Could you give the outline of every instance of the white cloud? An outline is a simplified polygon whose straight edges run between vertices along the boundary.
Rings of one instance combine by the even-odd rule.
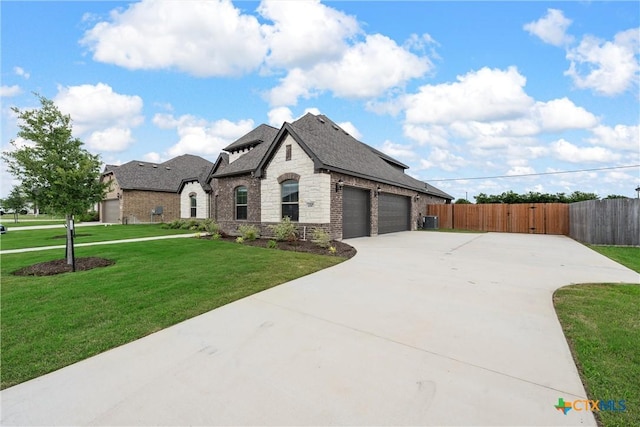
[[[563,139],[561,139],[551,144],[551,151],[558,159],[573,163],[583,163],[596,162],[605,163],[620,160],[620,155],[602,147],[579,147]]]
[[[422,86],[416,94],[408,95],[404,98],[406,121],[412,124],[447,124],[457,121],[481,121],[504,120],[520,116],[526,113],[531,107],[534,101],[523,90],[527,79],[519,73],[516,67],[510,67],[506,70],[490,69],[485,67],[477,71],[470,72],[463,76],[458,76],[455,83]]]
[[[142,161],[143,160],[152,163],[160,163],[163,161],[161,156],[159,153],[155,152],[150,152],[143,155]]]
[[[342,128],[342,129],[348,133],[354,138],[359,140],[363,137],[362,136],[361,132],[357,129],[355,125],[349,121],[345,122],[336,123]]]
[[[460,156],[455,155],[449,150],[438,147],[434,147],[431,151],[427,159],[421,159],[419,169],[425,169],[438,168],[450,172],[455,171],[468,165],[469,163],[467,160]]]
[[[538,20],[525,24],[522,28],[528,32],[540,38],[544,42],[558,47],[571,42],[573,38],[565,33],[572,22],[570,19],[566,18],[561,10],[553,9],[548,9],[546,15]]]
[[[591,129],[593,137],[588,139],[589,142],[595,145],[601,145],[618,150],[622,150],[635,151],[637,156],[640,151],[640,126],[636,125],[635,126],[619,125],[612,127],[601,125]]]
[[[130,146],[133,141],[130,128],[124,128],[112,127],[107,129],[93,131],[84,141],[89,147],[106,151],[113,151],[118,152],[126,150]]]
[[[331,61],[339,59],[347,49],[347,40],[361,31],[356,19],[341,12],[321,4],[319,0],[297,1],[275,1],[263,0],[259,7],[258,11],[263,17],[273,22],[273,26],[266,27],[266,39],[269,44],[270,52],[267,58],[267,64],[274,67],[297,68],[308,68],[320,62]]]
[[[284,122],[289,122],[290,124],[293,120],[293,114],[291,110],[287,107],[279,107],[272,109],[268,112],[268,116],[269,124],[274,127],[279,128],[283,125]]]
[[[295,105],[299,97],[310,98],[324,91],[331,91],[336,97],[357,99],[370,98],[380,96],[390,89],[402,86],[411,79],[423,76],[433,66],[428,58],[418,56],[396,44],[397,43],[384,35],[367,35],[365,40],[349,47],[339,59],[321,62],[307,70],[296,68],[290,70],[277,87],[273,88],[269,94],[269,100],[272,105]]]
[[[163,129],[175,128],[179,137],[179,141],[167,150],[168,157],[173,157],[188,153],[213,158],[227,145],[252,130],[254,126],[253,120],[241,120],[235,123],[225,119],[211,122],[191,115],[184,115],[177,118],[169,114],[156,114],[153,119],[153,123]]]
[[[545,155],[536,138],[542,134],[550,134],[573,130],[588,130],[597,125],[599,120],[596,116],[566,98],[554,99],[546,102],[536,101],[526,93],[524,86],[527,80],[513,66],[505,70],[483,68],[458,77],[457,82],[423,86],[414,94],[405,95],[401,102],[394,99],[393,103],[403,102],[406,108],[406,115],[403,127],[404,135],[420,144],[443,148],[465,141],[470,154],[481,157],[501,155],[508,160],[518,155],[539,156]],[[534,147],[538,147],[538,151],[532,151]]]
[[[22,93],[22,90],[19,85],[13,85],[11,86],[4,85],[0,86],[0,97],[11,97],[16,96]]]
[[[15,74],[24,78],[25,79],[29,79],[30,77],[30,73],[27,72],[22,68],[18,66],[17,66],[13,68]]]
[[[63,113],[71,115],[74,134],[84,140],[90,148],[102,151],[122,151],[129,147],[134,141],[131,134],[131,128],[139,126],[145,120],[141,114],[143,103],[140,97],[115,93],[109,85],[99,83],[95,85],[86,85],[63,87],[58,87],[58,92],[53,100]]]
[[[433,125],[428,125],[424,126],[404,123],[403,130],[404,135],[422,145],[427,145],[443,147],[448,147],[450,134],[445,126]]]
[[[558,132],[573,129],[587,129],[596,125],[598,120],[594,115],[582,107],[578,107],[566,97],[565,98],[557,99],[546,102],[537,102],[532,111],[534,117],[539,123],[541,132]]]
[[[143,0],[142,2],[132,4],[124,11],[112,10],[109,22],[101,22],[85,33],[81,43],[91,50],[95,61],[115,64],[130,69],[176,69],[197,76],[225,76],[238,75],[258,69],[268,51],[261,26],[255,17],[241,14],[228,0],[192,1],[183,2]]]
[[[382,152],[394,158],[415,159],[417,154],[412,150],[410,146],[402,144],[393,143],[392,141],[387,140],[383,142],[383,146],[379,148]]]
[[[591,89],[602,95],[611,96],[620,94],[636,86],[640,74],[639,49],[640,40],[639,29],[633,28],[616,34],[613,41],[604,41],[593,36],[585,36],[577,47],[570,49],[565,57],[571,61],[570,68],[564,73],[572,78],[575,85],[582,89]]]

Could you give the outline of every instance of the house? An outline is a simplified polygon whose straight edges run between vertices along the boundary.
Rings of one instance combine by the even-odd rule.
[[[211,173],[214,164],[206,159],[192,155],[182,155],[162,163],[133,161],[120,165],[107,165],[101,177],[101,181],[110,183],[105,199],[101,202],[99,208],[101,221],[107,223],[120,223],[125,224],[155,222],[167,222],[181,218],[210,218],[210,202],[211,187],[204,182]]]
[[[226,147],[215,163],[206,181],[198,181],[203,188],[208,184],[211,189],[211,215],[226,233],[235,234],[239,225],[252,224],[260,228],[263,235],[269,235],[269,225],[278,224],[285,215],[297,223],[301,235],[308,234],[315,228],[322,228],[335,239],[369,236],[399,231],[416,229],[419,218],[426,213],[426,205],[450,203],[453,197],[433,186],[405,174],[408,166],[357,140],[324,115],[314,115],[310,113],[291,123],[286,123],[279,129],[263,124]]]

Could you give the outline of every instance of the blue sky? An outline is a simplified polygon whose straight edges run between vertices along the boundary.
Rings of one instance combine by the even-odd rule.
[[[54,100],[74,121],[74,131],[89,151],[100,154],[104,163],[119,164],[134,160],[160,162],[188,152],[214,161],[222,148],[263,122],[278,127],[309,112],[325,114],[362,141],[385,152],[410,166],[407,172],[442,189],[457,198],[508,191],[572,192],[579,191],[633,196],[640,181],[640,4],[636,2],[367,2],[271,1],[253,2],[160,0],[135,2],[1,2],[1,89],[2,151],[11,149],[9,141],[16,138],[16,120],[9,107],[30,108],[38,105],[32,91]],[[15,183],[2,164],[2,197]],[[557,174],[552,172],[578,170],[584,172]]]

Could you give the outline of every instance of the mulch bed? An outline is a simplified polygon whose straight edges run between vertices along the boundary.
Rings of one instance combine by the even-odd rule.
[[[348,258],[354,257],[357,251],[354,247],[340,241],[331,241],[330,245],[336,248],[335,254],[331,254],[327,248],[323,248],[308,240],[305,241],[299,240],[294,242],[278,241],[276,249],[316,254],[321,255],[329,255]],[[269,239],[258,239],[254,240],[245,240],[242,244],[244,245],[268,248]],[[226,236],[220,238],[220,240],[235,242],[236,237]]]
[[[12,273],[13,275],[22,276],[47,276],[70,272],[72,271],[72,266],[67,264],[66,259],[59,259],[53,261],[45,262],[32,265],[18,270]],[[76,271],[84,271],[96,268],[109,266],[115,264],[115,261],[97,257],[85,257],[83,258],[76,258]]]

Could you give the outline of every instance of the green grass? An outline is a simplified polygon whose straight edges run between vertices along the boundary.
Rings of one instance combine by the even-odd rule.
[[[583,284],[564,287],[554,292],[554,304],[589,398],[593,400],[626,400],[626,412],[599,411],[595,414],[600,424],[606,427],[640,425],[640,284]],[[640,273],[640,248],[603,246],[589,246],[593,249]]]
[[[200,239],[175,239],[119,245],[77,248],[77,257],[98,256],[115,260],[116,264],[109,267],[48,277],[20,277],[11,275],[12,271],[39,262],[60,258],[55,251],[3,255],[1,268],[2,282],[0,306],[2,311],[1,372],[1,388],[5,388],[71,364],[104,351],[129,342],[225,304],[296,278],[342,262],[341,258],[258,248],[226,242]]]
[[[640,247],[629,247],[611,246],[587,245],[592,249],[609,258],[633,270],[640,273]]]
[[[76,234],[75,243],[84,243],[135,238],[178,234],[193,233],[193,231],[185,230],[165,229],[161,228],[161,224],[146,224],[144,225],[115,225],[106,227],[101,225],[82,227],[76,227]],[[64,245],[66,240],[65,234],[66,228],[54,228],[52,229],[28,230],[11,231],[11,229],[5,234],[0,236],[0,248],[4,250],[35,247]]]

